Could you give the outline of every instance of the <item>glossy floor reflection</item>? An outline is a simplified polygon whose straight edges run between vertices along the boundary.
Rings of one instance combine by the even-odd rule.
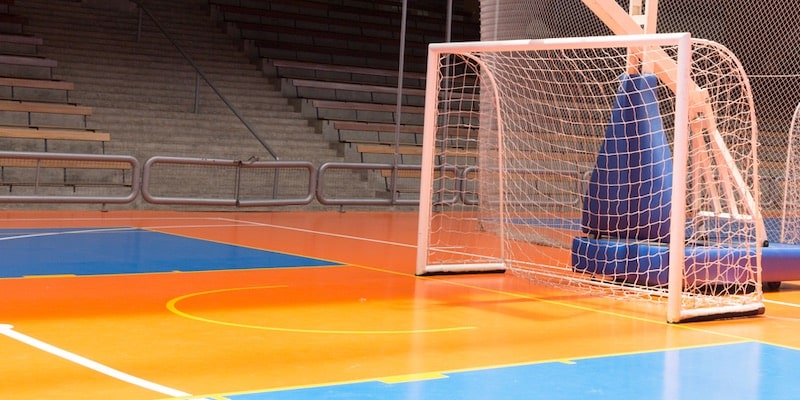
[[[561,398],[692,399],[736,398],[761,399],[798,398],[793,368],[800,363],[800,284],[785,281],[780,292],[766,294],[767,313],[761,317],[676,325],[665,324],[661,307],[587,296],[536,286],[509,274],[414,276],[416,214],[400,212],[272,212],[266,213],[84,212],[20,212],[0,211],[0,299],[0,397],[4,399],[331,399],[476,399]]]

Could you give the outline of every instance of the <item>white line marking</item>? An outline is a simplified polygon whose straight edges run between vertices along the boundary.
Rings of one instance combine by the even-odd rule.
[[[291,227],[251,221],[241,220],[234,220],[230,219],[230,221],[235,221],[241,223],[246,223],[255,226],[260,226],[306,233],[312,233],[326,236],[342,238],[384,244],[393,245],[412,248],[416,247],[416,244],[410,244],[398,242],[373,239],[350,235],[339,234],[314,230],[308,229]]]
[[[6,324],[0,324],[0,334],[4,335],[8,337],[59,357],[114,378],[158,393],[172,397],[186,397],[191,395],[182,391],[157,384],[125,373],[54,346],[18,332],[14,330],[12,325]]]
[[[91,229],[82,229],[71,231],[44,232],[38,233],[20,235],[12,236],[0,237],[0,241],[40,237],[74,234],[99,233],[107,232],[124,231],[131,231],[137,229],[135,228],[124,227],[126,228],[113,228]]]
[[[144,227],[128,227],[106,228],[87,229],[77,228],[75,230],[48,232],[42,232],[10,236],[0,237],[0,241],[52,236],[86,234],[114,232],[133,232],[138,231],[160,233],[154,230],[161,229],[186,228],[207,228],[226,227],[249,226],[249,224],[245,225],[239,224],[227,224],[223,225],[215,224],[207,225],[171,225]]]
[[[242,220],[230,220],[242,223],[246,223],[253,226],[259,226],[300,232],[305,233],[310,233],[325,236],[355,240],[366,242],[409,248],[417,248],[417,243],[410,244],[392,241],[381,240],[349,235],[339,234],[308,229],[291,227],[281,225],[277,225],[259,222]],[[442,253],[458,254],[463,254],[459,249],[465,248],[462,246],[451,246],[449,249],[445,248],[436,249]],[[220,218],[224,220],[226,218]]]

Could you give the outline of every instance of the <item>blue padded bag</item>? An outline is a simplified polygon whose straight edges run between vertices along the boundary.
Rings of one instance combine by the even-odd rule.
[[[620,85],[612,112],[612,120],[606,130],[605,137],[592,173],[583,205],[582,228],[585,233],[599,237],[613,237],[623,239],[636,239],[669,242],[672,183],[672,157],[664,131],[657,98],[657,77],[653,75],[624,75],[620,76]]]

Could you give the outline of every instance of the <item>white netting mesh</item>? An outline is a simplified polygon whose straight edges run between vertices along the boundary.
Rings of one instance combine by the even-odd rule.
[[[782,204],[781,215],[780,233],[778,239],[780,243],[800,245],[800,105],[798,105],[794,113],[786,144],[787,150],[789,155],[786,162],[785,175],[782,188],[785,194],[785,200]],[[782,189],[776,187],[776,191]]]
[[[428,223],[426,265],[449,265],[505,263],[514,273],[534,280],[590,292],[609,293],[619,297],[663,299],[667,293],[672,198],[672,160],[676,103],[674,90],[655,74],[629,74],[627,46],[598,48],[450,53],[440,54],[436,136],[431,201],[435,204]],[[756,261],[759,216],[756,211],[757,194],[755,130],[750,92],[736,58],[713,42],[697,41],[692,45],[691,77],[708,95],[696,97],[693,109],[688,154],[685,237],[687,244],[682,303],[686,311],[761,304]],[[658,73],[675,76],[677,48],[667,45],[650,57],[664,57],[663,65],[673,65],[673,70]]]

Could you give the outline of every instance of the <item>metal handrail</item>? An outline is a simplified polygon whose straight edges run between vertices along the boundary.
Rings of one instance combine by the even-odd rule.
[[[312,163],[305,161],[264,161],[244,162],[236,160],[180,157],[154,156],[145,163],[142,174],[141,191],[144,200],[151,204],[170,205],[193,205],[250,207],[300,205],[307,205],[313,201],[315,194],[317,175],[317,171]],[[151,188],[154,174],[153,170],[166,165],[195,166],[214,167],[224,169],[235,169],[235,175],[231,193],[218,197],[206,197],[202,194],[197,194],[185,197],[165,196],[158,195]],[[276,199],[277,188],[273,188],[273,198],[242,199],[241,194],[243,186],[242,175],[243,170],[260,171],[274,171],[276,176],[282,170],[307,171],[306,193],[301,197],[295,194]],[[301,183],[298,179],[292,183]]]
[[[126,155],[85,154],[69,153],[4,151],[0,151],[0,159],[11,160],[22,162],[19,164],[11,163],[2,168],[12,168],[19,167],[34,170],[34,181],[29,183],[34,187],[34,193],[30,195],[0,195],[0,203],[51,203],[74,204],[124,204],[133,202],[138,196],[140,191],[140,165],[136,158]],[[130,186],[130,192],[121,197],[116,191],[107,195],[85,195],[39,194],[35,191],[46,183],[41,181],[41,172],[45,169],[71,169],[78,168],[85,170],[118,170],[123,172],[123,181],[126,174],[130,179],[129,183],[122,182],[122,186]],[[5,185],[13,185],[14,183],[0,181]],[[77,181],[73,186],[81,185]]]
[[[142,4],[140,0],[132,0],[137,6],[139,11],[137,37],[137,41],[141,39],[142,13],[146,14],[149,17],[156,27],[184,58],[196,72],[197,76],[203,79],[214,92],[242,123],[276,161],[280,159],[274,151],[256,132],[252,126],[238,110],[223,94],[204,73],[198,65],[193,60],[166,31],[153,14]],[[196,83],[195,96],[195,108],[197,108],[197,85]]]

